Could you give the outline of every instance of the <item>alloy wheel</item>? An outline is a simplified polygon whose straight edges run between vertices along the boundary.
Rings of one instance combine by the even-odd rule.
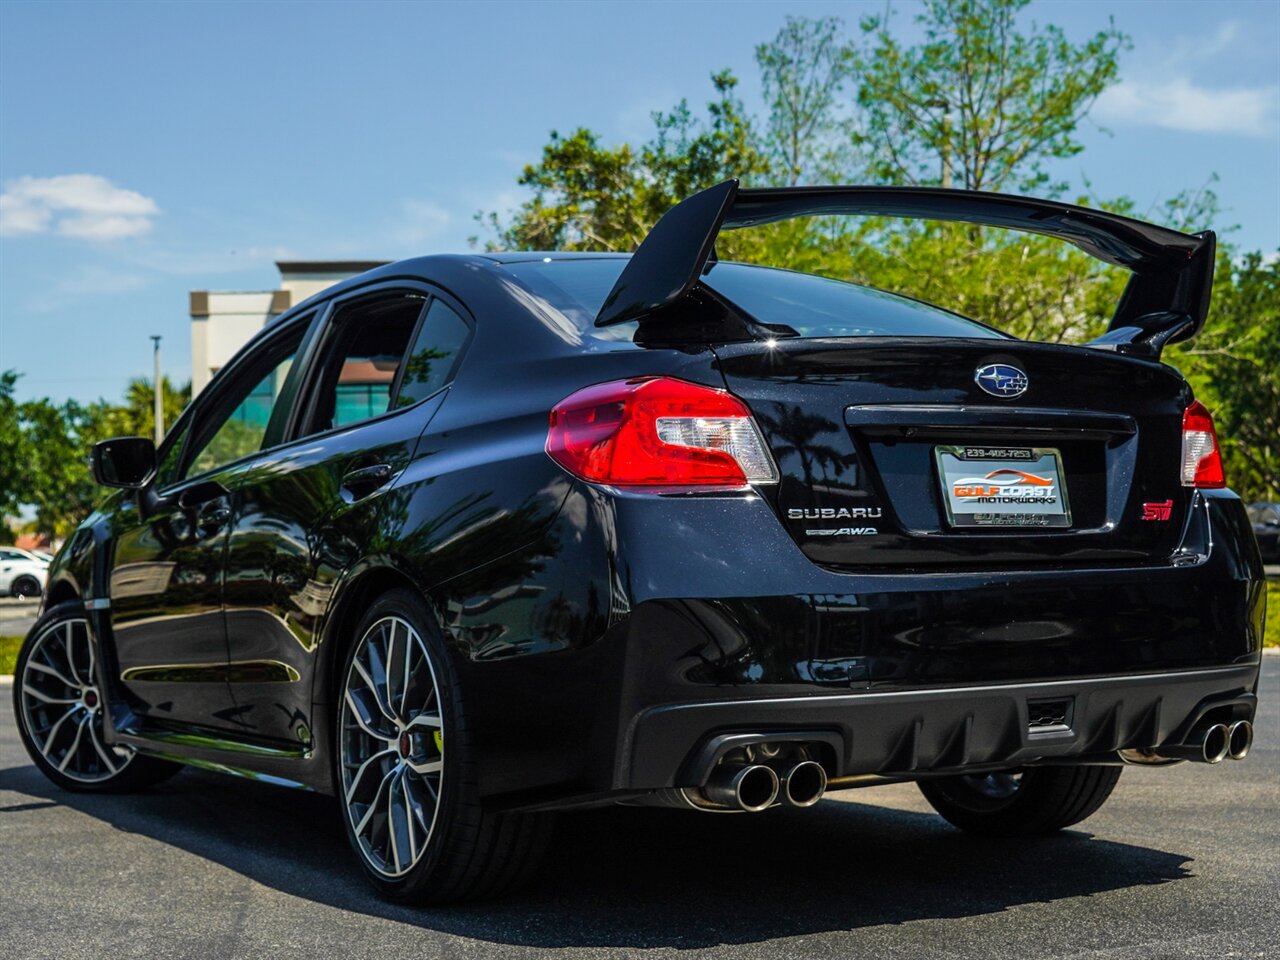
[[[20,695],[24,725],[35,747],[46,762],[65,777],[84,783],[102,782],[118,775],[134,757],[132,748],[107,744],[104,735],[104,712],[96,675],[96,657],[87,622],[81,617],[50,624],[32,643],[22,671]]]
[[[435,826],[443,775],[443,717],[435,671],[421,634],[404,618],[388,616],[374,622],[358,643],[345,678],[339,724],[340,776],[344,808],[363,859],[374,871],[388,879],[404,875],[422,859]]]

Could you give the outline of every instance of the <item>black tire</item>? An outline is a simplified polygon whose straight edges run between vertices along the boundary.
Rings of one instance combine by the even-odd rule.
[[[13,687],[13,701],[20,737],[35,766],[54,784],[69,791],[107,793],[128,792],[142,789],[175,775],[182,766],[107,745],[103,736],[104,716],[92,639],[87,630],[86,612],[78,600],[56,605],[39,618],[28,633],[17,657]],[[49,670],[79,684],[79,693]],[[58,648],[69,650],[70,661],[59,660]],[[85,705],[92,691],[95,710]],[[67,702],[47,703],[48,697]]]
[[[40,581],[35,577],[29,574],[16,577],[11,584],[10,592],[13,597],[20,598],[35,598],[42,595],[42,587]]]
[[[1097,811],[1110,795],[1120,776],[1121,768],[1106,766],[1061,766],[1032,768],[1004,774],[921,779],[918,783],[921,792],[938,813],[955,826],[968,832],[994,836],[1026,836],[1051,833],[1079,823]]]
[[[472,744],[465,694],[431,612],[421,598],[409,590],[397,589],[384,594],[370,607],[349,640],[337,685],[333,743],[336,782],[347,836],[370,883],[386,898],[417,903],[441,903],[488,898],[507,893],[529,878],[549,843],[551,820],[548,814],[527,814],[487,810],[478,797],[478,769],[480,761]],[[347,746],[350,733],[359,739],[362,732],[342,727],[349,683],[354,691],[368,688],[353,670],[353,661],[378,628],[392,619],[407,622],[424,642],[439,709],[438,758],[442,765],[436,804],[419,859],[403,873],[390,877],[379,865],[377,851],[366,851],[357,835],[355,819],[361,815],[361,806],[348,802],[344,770],[358,769],[357,746]],[[405,747],[399,756],[376,768],[370,779],[376,778],[409,757]],[[381,798],[381,785],[363,809],[367,813]],[[409,714],[416,710],[402,699],[400,713]],[[424,705],[415,712],[428,714]],[[364,841],[372,848],[371,836]],[[395,789],[394,778],[388,791]]]

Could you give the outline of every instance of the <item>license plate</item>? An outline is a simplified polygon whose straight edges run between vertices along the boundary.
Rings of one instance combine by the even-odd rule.
[[[952,527],[1069,527],[1071,523],[1067,493],[1062,479],[1061,456],[1057,449],[983,446],[937,446],[935,454],[948,519]]]

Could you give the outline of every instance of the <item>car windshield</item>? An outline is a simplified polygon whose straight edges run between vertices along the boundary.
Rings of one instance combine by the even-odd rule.
[[[999,339],[1007,336],[984,325],[930,305],[860,285],[792,271],[727,262],[712,263],[701,281],[760,323],[789,327],[802,337],[953,337]],[[594,327],[595,317],[627,261],[620,257],[569,259],[548,258],[505,264],[507,270],[572,322],[581,333],[599,339],[631,341],[637,325],[633,322],[604,328]]]

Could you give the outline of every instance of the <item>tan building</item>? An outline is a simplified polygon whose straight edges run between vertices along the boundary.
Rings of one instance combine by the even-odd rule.
[[[277,261],[281,281],[279,289],[264,291],[190,291],[192,395],[198,394],[221,367],[256,333],[275,317],[333,284],[370,269],[384,265],[385,261]]]

